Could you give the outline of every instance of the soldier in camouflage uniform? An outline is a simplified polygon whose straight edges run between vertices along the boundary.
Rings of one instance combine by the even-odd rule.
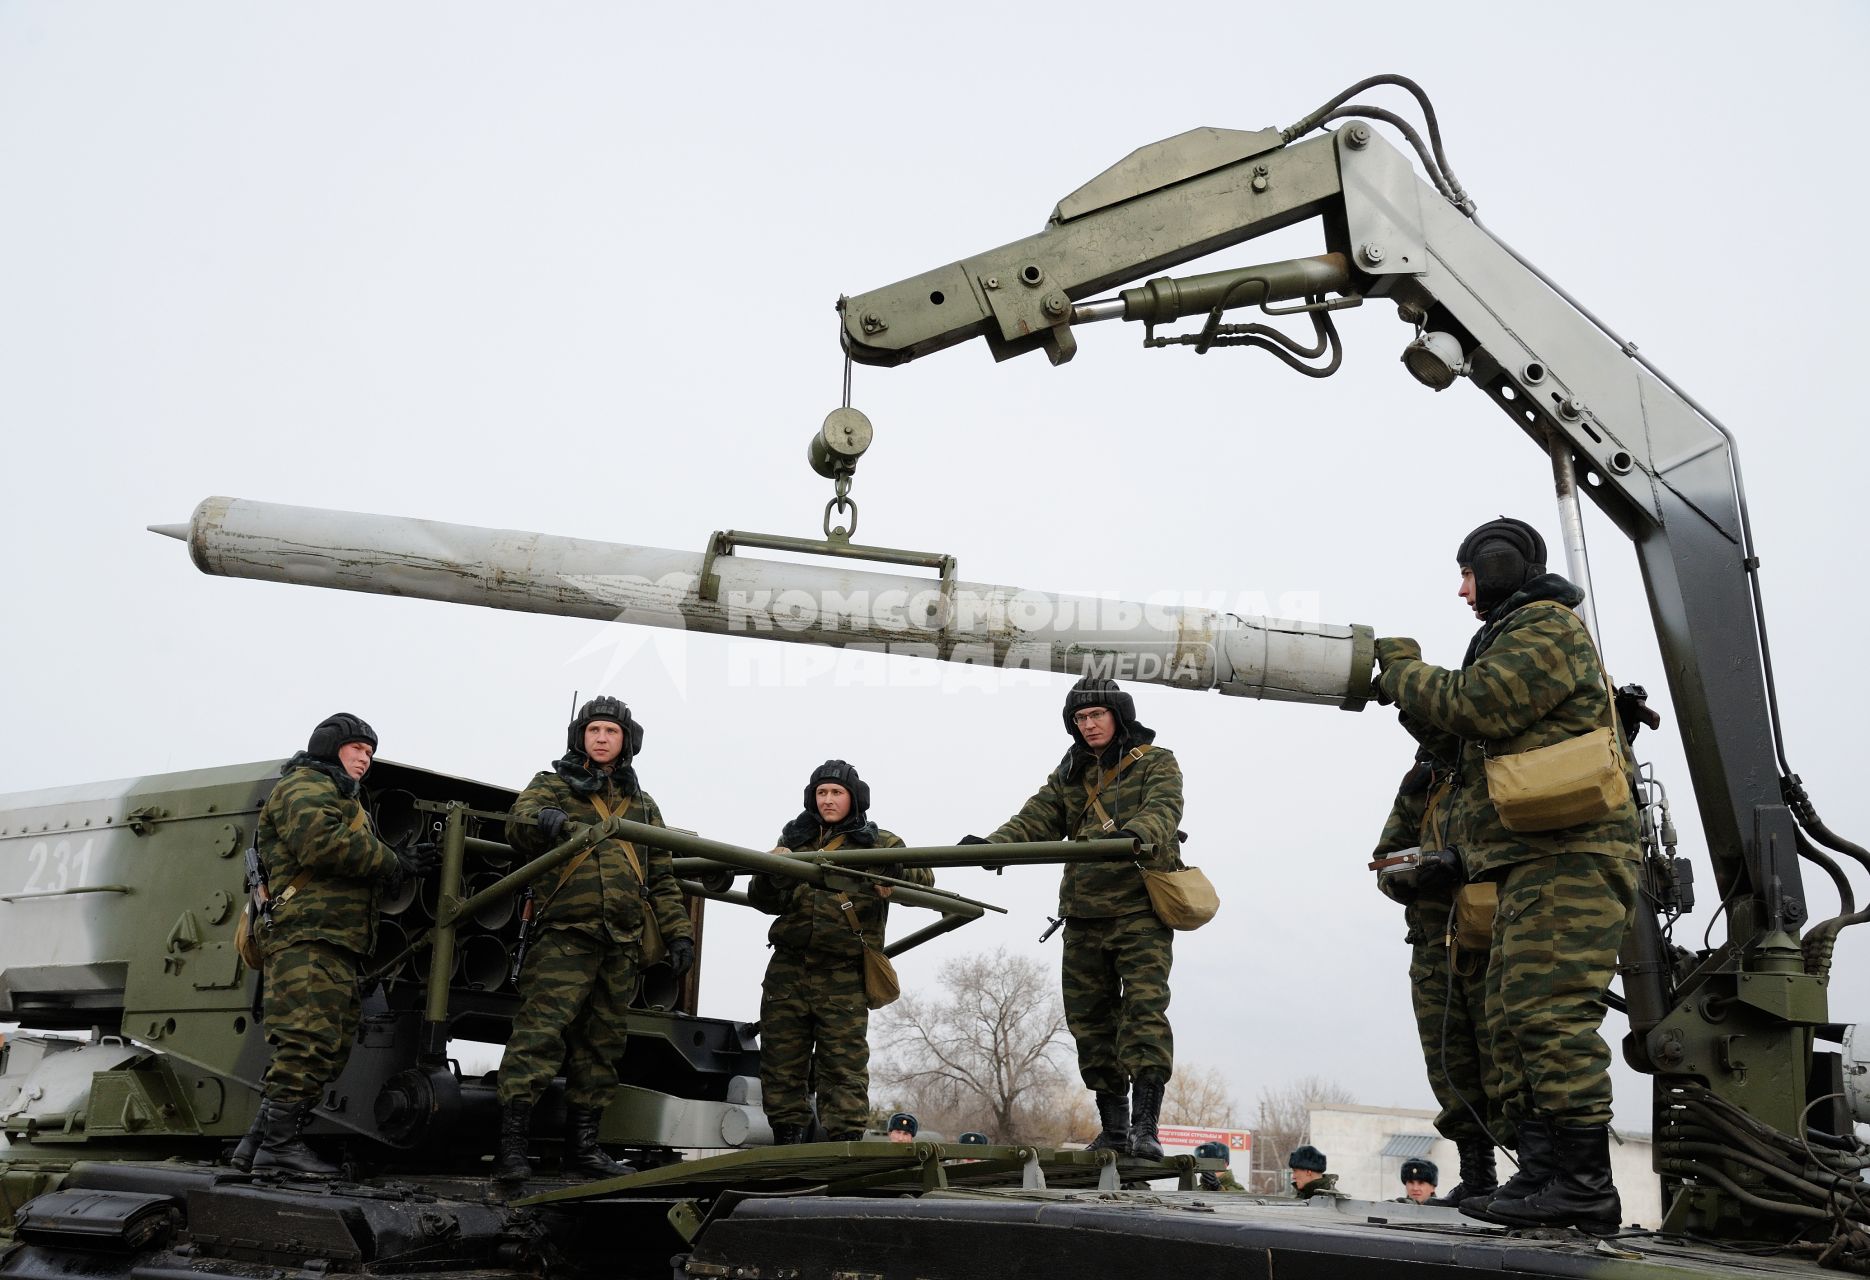
[[[373,832],[361,798],[361,780],[371,765],[378,739],[368,723],[346,712],[326,718],[312,732],[306,749],[291,758],[261,811],[255,843],[272,902],[261,928],[263,1019],[272,1056],[264,1078],[262,1103],[253,1127],[232,1156],[236,1167],[329,1175],[339,1170],[312,1151],[299,1136],[329,1084],[342,1073],[361,1019],[358,973],[374,945],[379,893],[404,877],[432,870],[438,860],[431,846],[417,846],[399,853],[380,841]]]
[[[829,890],[784,877],[757,875],[751,878],[747,898],[756,909],[778,916],[768,934],[773,953],[763,980],[761,1011],[761,1077],[764,1106],[778,1146],[805,1142],[812,1120],[812,1090],[815,1083],[819,1121],[834,1142],[861,1139],[869,1114],[867,1006],[864,987],[864,946],[883,947],[890,889],[885,885],[849,892]],[[868,819],[872,791],[850,764],[829,759],[813,771],[804,787],[804,809],[783,827],[775,853],[789,853],[844,848],[901,848],[905,842]],[[934,884],[929,868],[884,868],[884,874],[926,886]]]
[[[1449,803],[1448,834],[1470,878],[1493,880],[1500,897],[1486,979],[1486,1028],[1499,1072],[1503,1113],[1516,1130],[1520,1170],[1490,1197],[1468,1196],[1462,1211],[1514,1225],[1571,1225],[1589,1231],[1615,1231],[1622,1215],[1609,1164],[1609,1051],[1598,1030],[1606,1010],[1606,992],[1635,903],[1639,854],[1637,816],[1630,800],[1602,819],[1548,832],[1509,832],[1489,797],[1483,766],[1487,753],[1514,754],[1578,737],[1610,722],[1611,692],[1588,632],[1573,609],[1583,598],[1575,584],[1545,571],[1543,539],[1518,520],[1500,519],[1477,528],[1458,549],[1462,597],[1483,620],[1458,670],[1425,664],[1415,641],[1385,637],[1377,642],[1379,696],[1400,706],[1406,725],[1450,733],[1461,740]]]
[[[1452,1205],[1467,1196],[1493,1192],[1497,1186],[1495,1136],[1510,1133],[1499,1112],[1499,1076],[1485,1032],[1486,952],[1471,953],[1454,939],[1453,907],[1460,872],[1425,868],[1408,875],[1386,875],[1378,881],[1386,893],[1405,907],[1406,941],[1411,946],[1410,981],[1412,1001],[1429,1082],[1440,1107],[1434,1127],[1455,1144],[1460,1155],[1461,1180],[1440,1203]],[[1447,850],[1448,799],[1459,740],[1424,730],[1425,739],[1400,787],[1373,857],[1379,859],[1408,849]]]
[[[1082,1080],[1096,1095],[1102,1131],[1088,1149],[1126,1151],[1140,1158],[1161,1159],[1157,1128],[1162,1098],[1173,1068],[1173,1037],[1167,1015],[1173,934],[1154,914],[1139,867],[1127,862],[1067,864],[1062,877],[1058,912],[1066,922],[1062,978],[1064,1009],[1076,1044]],[[992,843],[1127,836],[1155,846],[1154,868],[1178,870],[1178,829],[1183,813],[1182,776],[1172,752],[1154,745],[1155,732],[1136,722],[1133,699],[1110,679],[1087,676],[1075,683],[1065,701],[1062,720],[1073,744],[1057,768],[1017,814],[987,838]]]
[[[520,1182],[532,1174],[527,1153],[533,1107],[563,1067],[567,1108],[563,1167],[594,1177],[611,1177],[635,1171],[608,1158],[598,1142],[602,1113],[619,1082],[614,1064],[625,1050],[625,1017],[638,982],[647,919],[654,919],[678,978],[693,964],[692,928],[668,853],[612,837],[534,882],[532,940],[519,981],[519,1001],[496,1084],[502,1111],[500,1145],[494,1176],[501,1182]],[[602,696],[585,703],[567,729],[567,752],[550,770],[537,774],[512,807],[505,830],[509,842],[528,858],[538,857],[570,839],[572,825],[591,825],[615,815],[651,825],[665,825],[655,801],[640,789],[633,763],[643,744],[643,730],[620,700]]]

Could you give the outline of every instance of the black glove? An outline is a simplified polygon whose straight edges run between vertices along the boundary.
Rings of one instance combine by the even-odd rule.
[[[1221,1188],[1218,1174],[1210,1172],[1202,1172],[1199,1176],[1201,1189],[1211,1192],[1219,1192]]]
[[[667,945],[667,962],[674,975],[679,977],[685,974],[694,966],[694,943],[689,937],[672,939]]]
[[[551,842],[556,845],[561,842],[561,834],[569,819],[565,811],[556,807],[547,807],[539,811],[536,818],[536,824]]]
[[[991,841],[971,834],[963,836],[957,843],[962,846],[987,844]]]
[[[442,853],[436,844],[424,841],[396,851],[399,881],[420,878],[439,868]]]

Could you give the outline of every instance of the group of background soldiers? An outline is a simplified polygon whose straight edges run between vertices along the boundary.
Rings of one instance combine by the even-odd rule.
[[[1378,639],[1376,688],[1419,744],[1377,849],[1457,850],[1459,867],[1439,886],[1423,877],[1407,896],[1412,989],[1430,1081],[1443,1108],[1436,1125],[1460,1149],[1462,1182],[1448,1197],[1466,1212],[1515,1225],[1570,1225],[1614,1231],[1621,1211],[1610,1176],[1608,1051],[1599,1033],[1619,944],[1634,906],[1638,844],[1634,804],[1583,825],[1529,834],[1506,829],[1488,794],[1483,761],[1580,736],[1611,717],[1610,688],[1576,607],[1583,593],[1544,566],[1544,541],[1525,523],[1503,518],[1478,527],[1458,549],[1462,598],[1483,622],[1458,669],[1427,665],[1412,639]],[[320,724],[267,800],[256,840],[275,904],[263,939],[264,1015],[273,1055],[256,1124],[234,1157],[257,1168],[333,1172],[298,1136],[324,1086],[340,1072],[359,1021],[358,969],[372,947],[378,893],[435,865],[431,848],[394,851],[373,835],[358,794],[378,741],[363,720],[341,713]],[[533,1106],[557,1074],[566,1077],[566,1167],[597,1177],[628,1173],[596,1141],[646,944],[662,951],[678,976],[693,964],[692,930],[668,854],[609,837],[534,885],[534,939],[519,977],[520,1000],[497,1083],[502,1123],[496,1178],[525,1179]],[[748,899],[776,917],[762,995],[762,1088],[777,1143],[806,1140],[815,1082],[818,1120],[833,1139],[859,1137],[869,1114],[864,949],[882,947],[888,886],[853,894],[757,875]],[[1095,1094],[1101,1129],[1091,1148],[1160,1159],[1157,1124],[1174,1057],[1168,1010],[1173,935],[1152,909],[1138,862],[1069,863],[1062,876],[1058,912],[1064,924],[1063,1001],[1084,1084]],[[1086,676],[1070,689],[1061,714],[1072,745],[1038,791],[989,837],[964,836],[962,844],[1131,837],[1159,870],[1179,868],[1182,773],[1114,681]],[[588,701],[567,728],[566,753],[519,795],[506,826],[509,843],[531,858],[561,843],[569,827],[618,816],[663,825],[634,771],[644,732],[616,698]],[[779,851],[902,847],[903,841],[870,820],[871,790],[849,763],[832,759],[811,772],[800,813],[782,828]],[[1498,901],[1486,947],[1458,949],[1450,922],[1464,884],[1490,885]],[[1516,1147],[1519,1172],[1497,1186],[1494,1147]],[[932,885],[928,870],[895,868],[896,878]]]

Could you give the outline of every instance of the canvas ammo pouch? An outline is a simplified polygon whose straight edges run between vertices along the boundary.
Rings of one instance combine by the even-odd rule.
[[[257,971],[261,968],[263,957],[259,943],[255,917],[260,913],[256,898],[250,893],[237,923],[234,939],[234,947],[241,961],[248,969]]]
[[[1176,869],[1169,871],[1155,870],[1138,865],[1153,911],[1162,923],[1173,930],[1182,931],[1197,929],[1215,917],[1219,907],[1218,892],[1200,868],[1180,866]],[[1119,829],[1100,801],[1099,794],[1104,784],[1115,782],[1127,768],[1150,750],[1149,744],[1128,751],[1107,778],[1094,785],[1089,778],[1083,779],[1088,805],[1098,818],[1101,834],[1113,834]]]
[[[1196,929],[1213,919],[1219,908],[1218,894],[1208,877],[1198,867],[1186,867],[1173,871],[1162,871],[1140,868],[1153,910],[1162,923],[1173,930],[1184,931]]]
[[[1512,754],[1485,756],[1484,767],[1489,796],[1507,831],[1544,833],[1606,818],[1631,801],[1627,760],[1614,723],[1614,694],[1600,661],[1600,675],[1604,681],[1606,700],[1603,724],[1588,733],[1547,746]]]
[[[900,981],[891,960],[880,950],[872,946],[864,935],[855,917],[855,904],[851,901],[848,893],[842,892],[837,894],[840,916],[860,942],[863,955],[863,983],[867,1008],[874,1010],[895,1002],[901,995]],[[841,837],[825,846],[826,851],[832,850],[843,841]]]
[[[856,919],[855,906],[846,892],[837,894],[840,916],[859,941],[863,955],[863,982],[867,1008],[874,1010],[895,1002],[901,995],[900,982],[892,962],[886,954],[870,945]],[[845,836],[840,834],[823,845],[822,852],[834,852],[845,844]]]
[[[1491,879],[1466,883],[1456,894],[1453,906],[1453,938],[1459,948],[1468,952],[1487,952],[1491,946],[1494,921],[1498,904],[1498,884]]]
[[[643,927],[639,958],[639,968],[646,968],[666,959],[667,948],[656,917],[645,870],[633,843],[620,840],[631,869],[643,887]],[[600,797],[592,796],[592,803],[602,818],[607,820],[615,814]],[[554,896],[588,852],[572,862],[554,890]],[[629,812],[626,804],[624,812]]]

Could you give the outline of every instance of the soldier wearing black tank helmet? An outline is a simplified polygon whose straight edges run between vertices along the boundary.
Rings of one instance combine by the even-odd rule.
[[[502,1111],[500,1146],[493,1176],[501,1182],[519,1182],[531,1175],[527,1152],[533,1107],[563,1067],[566,1099],[565,1169],[594,1177],[607,1177],[635,1171],[610,1159],[598,1142],[602,1114],[619,1081],[613,1064],[624,1052],[627,1010],[636,990],[648,920],[653,917],[678,977],[693,964],[692,927],[668,853],[612,837],[534,882],[534,937],[519,979],[519,1002],[498,1076],[497,1093]],[[613,816],[662,827],[660,809],[639,784],[634,765],[645,733],[618,698],[600,697],[587,701],[567,728],[566,752],[549,770],[538,773],[515,802],[506,825],[507,840],[527,858],[543,855],[569,838],[571,824],[591,825]]]
[[[1378,638],[1378,698],[1398,705],[1405,728],[1453,762],[1445,829],[1469,879],[1492,881],[1499,897],[1484,981],[1485,1034],[1499,1078],[1500,1109],[1514,1131],[1519,1169],[1504,1186],[1463,1199],[1462,1212],[1515,1226],[1573,1226],[1601,1234],[1619,1226],[1621,1204],[1611,1176],[1608,1124],[1612,1111],[1608,1048],[1599,1032],[1622,939],[1636,899],[1639,848],[1636,810],[1629,796],[1607,802],[1603,814],[1554,829],[1509,829],[1492,799],[1485,770],[1488,757],[1526,753],[1613,726],[1613,696],[1591,637],[1575,610],[1584,592],[1544,566],[1545,543],[1528,524],[1504,516],[1475,528],[1457,551],[1461,597],[1481,621],[1459,668],[1432,667],[1412,639]]]
[[[340,712],[325,719],[311,733],[306,748],[287,762],[259,817],[255,845],[272,904],[258,935],[263,958],[263,1021],[272,1056],[263,1080],[261,1105],[252,1127],[231,1157],[237,1168],[328,1175],[339,1172],[299,1138],[329,1084],[343,1072],[359,1025],[362,1003],[356,979],[374,944],[379,895],[384,888],[433,869],[439,859],[428,845],[397,851],[377,838],[363,804],[361,783],[374,758],[378,736],[361,717]]]
[[[1082,1080],[1095,1094],[1102,1130],[1089,1149],[1125,1151],[1142,1159],[1161,1159],[1157,1128],[1162,1100],[1173,1069],[1173,1035],[1167,1015],[1173,934],[1154,914],[1141,871],[1131,862],[1069,864],[1063,872],[1058,911],[1066,926],[1061,985],[1067,1022],[1076,1043]],[[1182,776],[1173,753],[1154,744],[1155,733],[1136,721],[1133,698],[1110,679],[1087,675],[1070,689],[1061,715],[1073,746],[1021,811],[986,838],[991,843],[1128,836],[1153,846],[1156,868],[1172,871],[1178,864],[1178,830],[1183,813]]]
[[[773,951],[762,983],[760,1067],[763,1103],[778,1146],[804,1142],[810,1130],[814,1088],[819,1120],[832,1140],[860,1139],[869,1116],[868,1009],[864,987],[865,946],[882,949],[890,892],[886,885],[840,892],[777,876],[754,875],[749,882],[748,900],[757,909],[778,916],[767,935]],[[871,789],[850,763],[832,758],[814,769],[804,786],[802,810],[783,826],[775,853],[903,847],[901,838],[870,820]],[[885,868],[886,874],[926,886],[934,884],[930,869]]]

